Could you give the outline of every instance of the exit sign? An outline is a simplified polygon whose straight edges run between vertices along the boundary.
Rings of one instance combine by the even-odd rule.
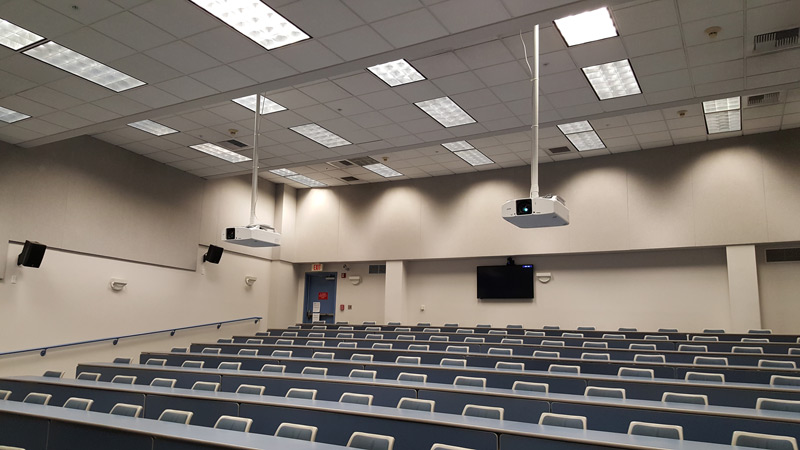
[[[319,272],[323,270],[323,264],[319,263],[321,264],[312,264],[312,266],[311,271],[315,272]]]

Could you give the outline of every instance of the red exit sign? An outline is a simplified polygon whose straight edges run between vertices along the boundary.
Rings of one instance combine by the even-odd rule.
[[[311,271],[315,272],[319,272],[323,270],[323,264],[319,263],[321,264],[312,264],[312,268]]]

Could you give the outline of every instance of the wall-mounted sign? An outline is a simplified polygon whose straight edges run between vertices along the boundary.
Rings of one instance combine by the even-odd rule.
[[[328,298],[328,292],[319,292],[318,295],[318,300],[327,300]]]
[[[323,264],[319,263],[321,264],[312,264],[311,272],[319,272],[323,270]]]

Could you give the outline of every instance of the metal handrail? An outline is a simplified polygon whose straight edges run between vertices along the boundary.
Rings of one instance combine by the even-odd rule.
[[[39,351],[41,356],[45,356],[48,349],[60,348],[80,345],[108,341],[113,341],[113,345],[117,345],[120,339],[151,335],[169,332],[170,336],[174,336],[177,331],[198,328],[215,325],[219,329],[224,324],[253,320],[257,323],[264,317],[258,316],[202,324],[148,332],[112,337],[56,345],[46,346],[0,353],[0,356],[4,356],[35,351]]]

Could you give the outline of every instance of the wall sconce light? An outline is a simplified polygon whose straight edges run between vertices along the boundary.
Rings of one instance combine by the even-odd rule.
[[[117,292],[123,290],[128,283],[126,280],[112,278],[109,284],[112,290]]]
[[[361,276],[355,275],[354,275],[350,277],[350,282],[353,284],[351,285],[356,285],[360,284],[362,280]]]
[[[539,282],[544,284],[550,282],[552,279],[552,274],[550,273],[537,273],[536,276]]]
[[[251,276],[245,276],[245,284],[250,287],[254,285],[254,284],[257,280],[257,277]]]

